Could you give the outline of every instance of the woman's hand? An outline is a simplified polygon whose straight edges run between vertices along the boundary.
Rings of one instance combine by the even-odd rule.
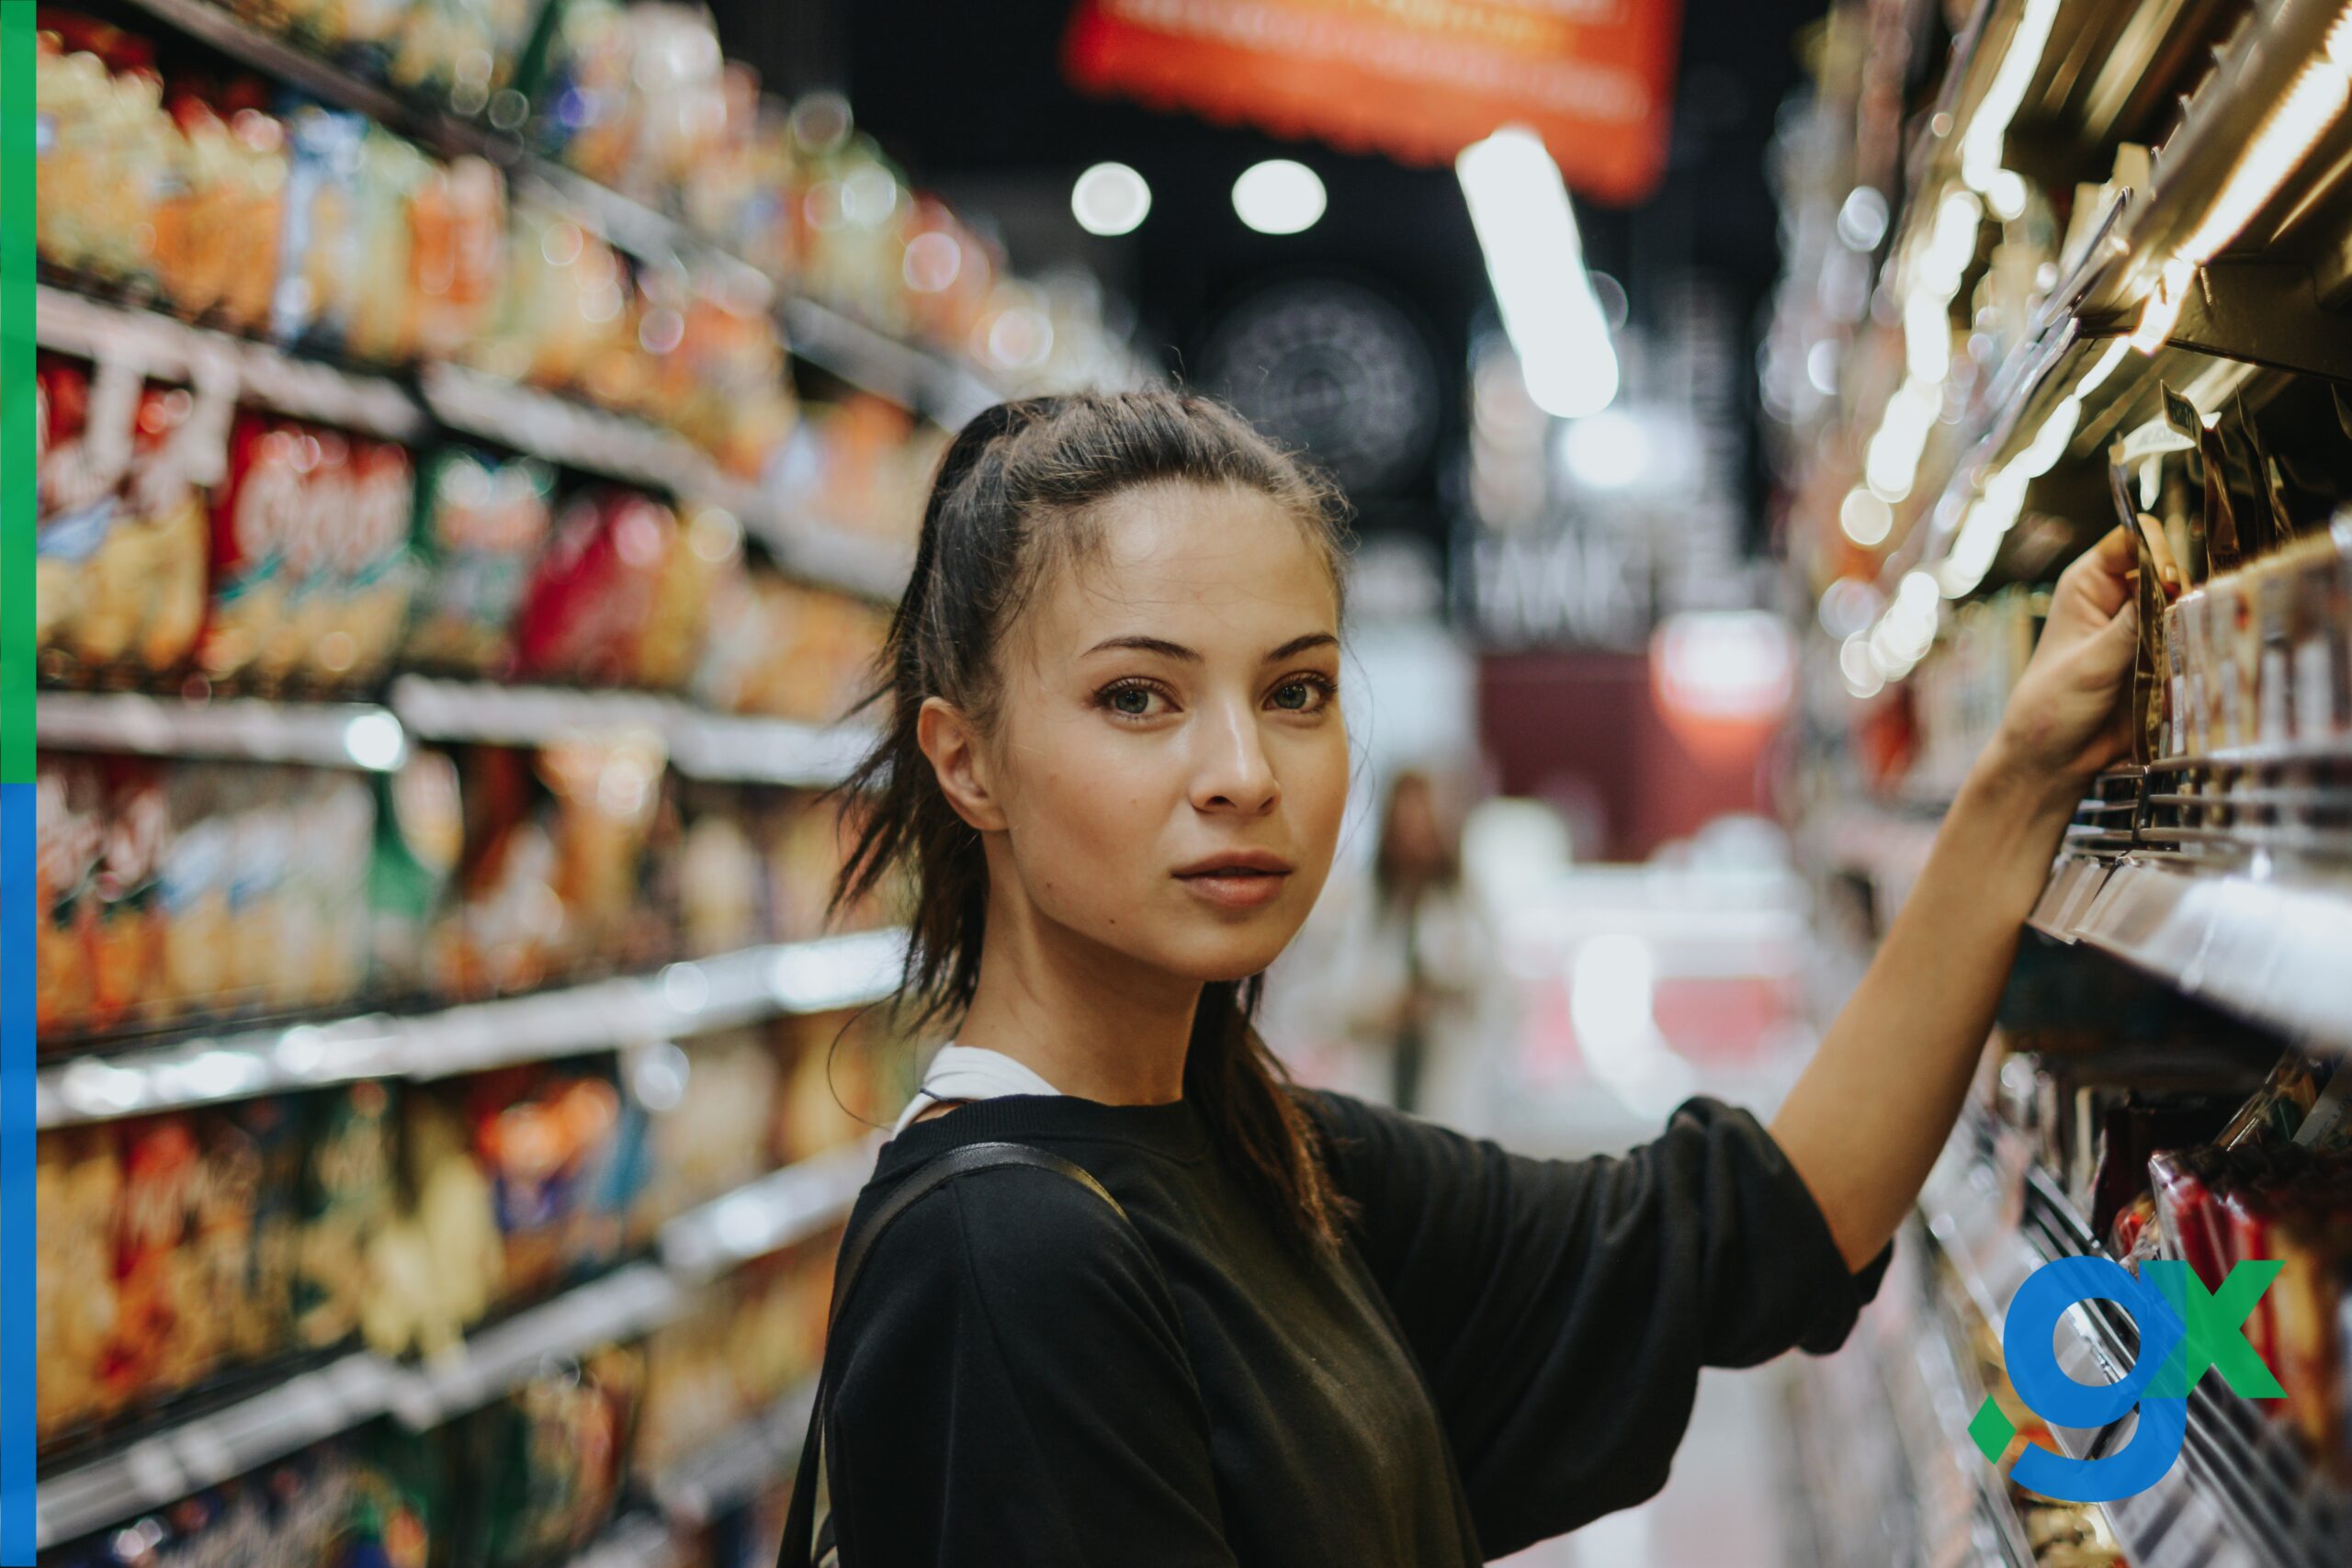
[[[2002,720],[1975,771],[2006,775],[2006,783],[2061,800],[2071,809],[2092,776],[2129,753],[2131,713],[2128,700],[2138,636],[2138,615],[2131,581],[2136,557],[2130,529],[2120,525],[2068,567],[2059,581],[2042,635],[2005,709]]]

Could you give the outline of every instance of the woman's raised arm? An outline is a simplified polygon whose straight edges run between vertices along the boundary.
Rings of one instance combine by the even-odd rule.
[[[1996,734],[1952,803],[1926,866],[1863,978],[1770,1124],[1770,1131],[1815,1197],[1849,1264],[1858,1268],[1884,1246],[1916,1197],[1955,1122],[2016,951],[2022,924],[2043,886],[2073,809],[2094,774],[2124,752],[2138,615],[2126,582],[2134,558],[2129,533],[2118,527],[2062,575],[2044,630]]]

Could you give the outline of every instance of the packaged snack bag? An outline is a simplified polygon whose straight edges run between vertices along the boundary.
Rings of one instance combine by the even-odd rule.
[[[230,907],[234,836],[230,804],[234,784],[218,767],[184,763],[172,769],[166,780],[167,841],[157,872],[156,902],[161,922],[160,955],[151,982],[153,1015],[160,1018],[222,1010],[232,992],[235,969]]]
[[[458,769],[447,752],[419,750],[397,772],[377,777],[374,838],[368,881],[370,935],[369,966],[380,987],[396,996],[420,990],[428,984],[428,935],[441,913],[465,844]]]
[[[373,1290],[362,1322],[369,1347],[387,1356],[415,1350],[428,1357],[449,1349],[503,1293],[503,1247],[492,1185],[473,1156],[468,1124],[447,1089],[430,1086],[403,1097],[401,1149],[406,1201],[395,1221],[379,1232],[368,1259]]]
[[[357,1328],[369,1282],[364,1260],[373,1234],[391,1217],[394,1197],[393,1131],[395,1108],[390,1085],[364,1082],[326,1092],[312,1110],[312,1137],[303,1170],[303,1210],[295,1282],[293,1325],[298,1343],[309,1347],[327,1347],[341,1343]]]
[[[414,351],[426,357],[454,358],[485,330],[503,286],[507,213],[504,182],[496,166],[479,157],[465,156],[444,165],[430,165],[418,183],[411,214],[413,232],[411,282],[415,317]]]
[[[252,1149],[254,1175],[251,1236],[244,1285],[232,1295],[241,1304],[232,1314],[229,1335],[232,1355],[254,1361],[281,1353],[293,1343],[292,1316],[302,1235],[307,1124],[299,1098],[280,1096],[239,1102],[223,1112]]]
[[[36,638],[42,650],[58,649],[81,664],[111,664],[130,646],[134,629],[124,625],[123,597],[107,600],[107,582],[135,574],[144,540],[124,527],[120,482],[130,468],[141,379],[127,361],[104,360],[93,369],[50,355],[38,364],[36,388],[39,469],[36,540]]]
[[[305,506],[306,459],[301,432],[251,413],[239,415],[230,437],[228,479],[214,495],[210,609],[198,650],[198,664],[216,683],[247,676],[266,684],[281,679],[293,667],[297,652],[289,592],[297,578],[289,563]]]
[[[679,859],[678,883],[683,948],[688,956],[707,956],[769,940],[769,904],[759,852],[745,829],[736,792],[715,786],[697,786],[692,795]]]
[[[546,466],[529,457],[498,460],[468,448],[449,446],[430,457],[420,477],[412,547],[423,568],[415,618],[405,641],[402,660],[415,668],[476,676],[502,675],[514,657],[511,627],[550,526],[554,479]]]
[[[347,342],[351,319],[358,306],[354,285],[359,274],[362,150],[368,125],[363,116],[301,102],[288,107],[285,119],[288,158],[277,279],[272,303],[271,332],[282,342],[334,349]]]
[[[35,1335],[40,1368],[35,1402],[37,1440],[44,1444],[108,1413],[112,1404],[107,1381],[109,1349],[117,1336],[114,1238],[118,1226],[122,1179],[112,1128],[101,1125],[43,1134],[38,1148],[35,1199]]]
[[[652,1175],[640,1204],[648,1230],[754,1179],[769,1168],[770,1128],[782,1079],[777,1061],[759,1030],[741,1030],[691,1042],[683,1048],[687,1068],[677,1101],[650,1118]]]
[[[162,768],[155,763],[116,758],[107,764],[104,844],[93,883],[98,907],[91,938],[92,1024],[107,1028],[138,1019],[150,1004],[154,977],[161,968],[162,918],[156,897],[158,874],[168,849],[169,822]]]
[[[93,761],[43,754],[37,757],[35,787],[36,1028],[40,1039],[88,1028],[96,1010],[95,944],[99,903],[94,882],[104,848],[103,779]]]
[[[617,1131],[620,1099],[612,1083],[601,1078],[529,1068],[481,1075],[469,1090],[476,1157],[490,1179],[504,1251],[501,1281],[509,1297],[538,1295],[560,1282],[582,1248],[577,1237],[584,1214],[584,1182],[595,1156]]]
[[[667,910],[657,901],[641,898],[650,839],[662,814],[665,751],[656,736],[641,732],[552,743],[538,752],[537,772],[554,806],[549,829],[556,857],[553,885],[565,918],[562,950],[570,963],[635,965],[669,956]]]
[[[670,508],[647,497],[627,491],[599,491],[574,496],[560,511],[548,548],[540,558],[515,628],[520,671],[526,678],[596,684],[624,684],[636,673],[639,641],[653,616],[671,556],[678,547],[679,524]]]
[[[219,99],[184,91],[173,93],[166,107],[178,137],[175,177],[154,214],[156,270],[164,294],[186,315],[217,320],[233,331],[258,333],[267,329],[278,256],[280,220],[288,177],[284,127],[256,107],[258,88],[232,89]]]
[[[201,1151],[191,1118],[171,1114],[127,1123],[121,1130],[122,1189],[115,1242],[116,1335],[109,1358],[108,1381],[113,1403],[126,1404],[181,1391],[211,1371],[220,1352],[224,1323],[203,1294],[205,1281],[189,1246],[197,1223]]]
[[[177,176],[175,133],[162,108],[163,86],[145,42],[90,18],[45,8],[40,16],[35,63],[35,108],[45,133],[36,142],[36,245],[43,262],[130,288],[154,282],[155,215]]]
[[[406,548],[414,499],[414,471],[406,449],[390,443],[354,443],[346,473],[347,501],[340,515],[330,513],[322,519],[328,528],[330,572],[338,602],[335,622],[310,647],[311,675],[322,687],[363,690],[379,682],[402,640],[418,571]]]

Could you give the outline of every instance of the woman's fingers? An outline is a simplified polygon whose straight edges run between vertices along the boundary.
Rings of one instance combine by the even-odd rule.
[[[2115,614],[2132,599],[2132,576],[2137,565],[2137,546],[2128,526],[2117,526],[2068,566],[2059,579],[2050,612],[2035,650],[2035,659],[2062,657],[2109,625]]]

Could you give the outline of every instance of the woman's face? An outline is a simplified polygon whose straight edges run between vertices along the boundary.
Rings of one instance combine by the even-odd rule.
[[[980,760],[1003,831],[989,836],[990,876],[1014,883],[995,892],[1024,899],[1039,920],[1186,981],[1236,980],[1266,967],[1299,929],[1327,877],[1342,817],[1350,767],[1339,695],[1338,599],[1325,555],[1296,519],[1254,491],[1182,483],[1127,491],[1098,507],[1101,549],[1041,586],[999,649],[1001,705]]]

